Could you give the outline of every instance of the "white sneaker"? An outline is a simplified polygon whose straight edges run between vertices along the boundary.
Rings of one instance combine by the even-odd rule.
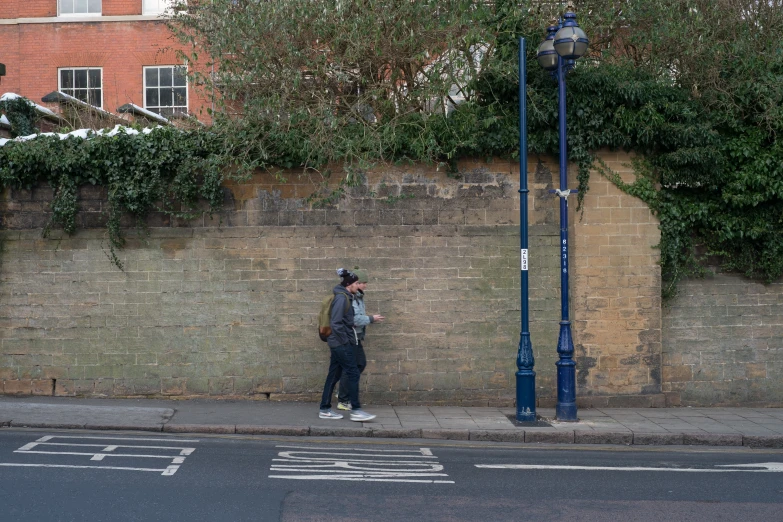
[[[351,421],[362,422],[369,421],[375,418],[377,416],[366,412],[362,410],[356,410],[351,413],[350,418]]]
[[[343,417],[343,415],[335,412],[331,410],[326,410],[328,411],[320,411],[319,414],[319,418],[324,419],[335,419],[335,420],[344,418]]]

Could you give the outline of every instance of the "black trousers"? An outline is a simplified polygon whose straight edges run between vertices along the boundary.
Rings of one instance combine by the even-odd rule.
[[[339,390],[338,401],[342,403],[350,403],[349,389],[350,391],[349,377],[347,373],[343,371],[342,376],[338,375],[339,385]],[[356,364],[360,375],[366,367],[366,357],[361,340],[358,345],[354,347],[354,352]]]
[[[341,376],[347,377],[346,391],[351,403],[352,409],[357,410],[361,408],[359,401],[358,388],[360,373],[357,367],[355,355],[356,347],[355,345],[346,344],[338,347],[330,347],[331,355],[329,369],[322,396],[320,407],[321,412],[331,409],[331,399],[334,393],[334,389],[336,385],[340,380]]]

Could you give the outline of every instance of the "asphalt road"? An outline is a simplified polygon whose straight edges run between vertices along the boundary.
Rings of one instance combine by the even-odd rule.
[[[2,429],[0,433],[0,520],[7,521],[279,521],[360,521],[547,520],[614,521],[680,520],[707,521],[728,520],[783,521],[783,451],[721,448],[530,446],[445,442],[428,440],[378,441],[339,439],[179,436],[115,432]]]

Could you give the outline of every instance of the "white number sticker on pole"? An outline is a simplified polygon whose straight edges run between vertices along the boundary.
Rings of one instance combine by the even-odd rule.
[[[524,271],[528,271],[528,249],[521,249],[521,270]]]

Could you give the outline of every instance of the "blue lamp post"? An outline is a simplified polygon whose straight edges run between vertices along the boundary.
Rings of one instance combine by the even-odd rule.
[[[557,364],[557,392],[556,419],[563,421],[577,421],[575,361],[573,359],[574,350],[569,316],[568,209],[567,196],[576,191],[567,189],[566,82],[566,75],[574,66],[575,61],[587,51],[588,39],[583,30],[577,25],[573,2],[569,2],[560,21],[550,24],[546,38],[539,46],[537,53],[539,64],[558,80],[559,154],[560,189],[554,191],[560,198],[560,243],[561,275],[561,319],[557,351],[559,358]]]
[[[519,38],[519,54],[518,58],[519,72],[519,106],[520,118],[519,122],[520,150],[519,163],[520,175],[520,226],[521,270],[521,328],[520,339],[518,348],[516,377],[517,407],[516,420],[523,422],[531,422],[536,420],[536,405],[534,359],[529,329],[529,313],[528,294],[529,290],[528,275],[528,195],[527,158],[526,52],[526,42],[524,38]]]

